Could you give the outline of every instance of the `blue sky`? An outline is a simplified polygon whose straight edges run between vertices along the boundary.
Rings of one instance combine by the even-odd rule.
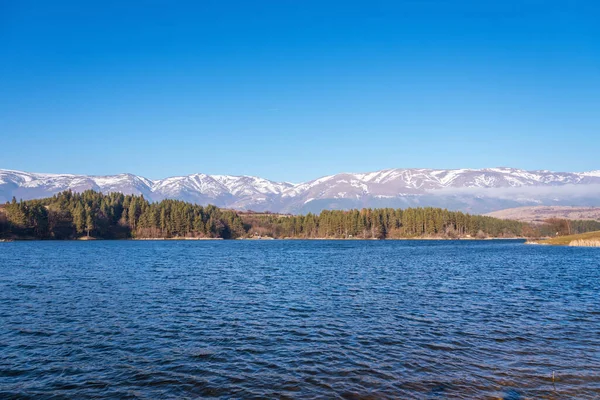
[[[45,172],[104,174],[129,172],[155,178],[199,172],[259,176],[277,180],[300,181],[342,171],[361,172],[395,167],[474,168],[501,166],[569,171],[600,169],[600,10],[595,2],[561,1],[311,1],[205,1],[85,2],[0,0],[0,168]]]

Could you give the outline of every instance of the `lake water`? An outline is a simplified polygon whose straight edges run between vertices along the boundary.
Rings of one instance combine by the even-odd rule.
[[[236,398],[498,398],[514,400],[532,398],[600,398],[600,249],[532,246],[512,241],[207,241],[183,242],[98,241],[94,242],[24,242],[0,243],[0,397],[60,397],[169,398],[203,397]]]

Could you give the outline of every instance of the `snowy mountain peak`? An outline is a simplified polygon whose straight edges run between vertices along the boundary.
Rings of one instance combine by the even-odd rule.
[[[477,210],[488,211],[518,205],[581,201],[593,202],[600,198],[600,170],[576,173],[541,170],[529,171],[505,167],[480,169],[388,169],[365,173],[343,173],[326,176],[302,183],[277,182],[253,176],[210,175],[200,173],[154,180],[127,173],[109,176],[90,176],[66,174],[31,173],[12,170],[0,170],[0,203],[9,200],[13,197],[27,199],[46,197],[65,190],[81,191],[91,189],[98,191],[143,195],[148,199],[156,201],[168,198],[178,199],[201,204],[214,204],[221,207],[287,212],[319,211],[324,208],[339,208],[384,206],[399,207],[432,205],[469,211]],[[594,196],[588,197],[590,190],[598,190]],[[595,204],[572,204],[565,205],[599,205]],[[574,200],[574,192],[578,197]]]
[[[583,176],[596,177],[600,177],[600,170],[596,170],[594,171],[590,171],[581,173],[579,174]]]

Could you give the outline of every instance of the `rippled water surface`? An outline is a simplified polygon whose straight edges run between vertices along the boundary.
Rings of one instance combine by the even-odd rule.
[[[0,398],[25,396],[152,398],[218,397],[223,398],[456,398],[551,399],[600,397],[600,250],[588,248],[546,247],[503,241],[466,242],[430,241],[232,241],[166,242],[99,241],[95,242],[28,242],[0,243]]]

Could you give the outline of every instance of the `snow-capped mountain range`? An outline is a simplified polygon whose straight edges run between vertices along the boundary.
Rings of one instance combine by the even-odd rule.
[[[600,206],[600,171],[576,172],[528,171],[510,168],[442,170],[438,169],[390,169],[367,173],[340,173],[297,184],[271,181],[260,177],[197,174],[154,180],[130,174],[123,174],[108,176],[90,176],[67,174],[32,173],[0,169],[0,202],[9,201],[13,196],[19,199],[31,199],[47,197],[65,190],[81,191],[91,189],[105,193],[114,192],[143,195],[149,200],[158,201],[167,198],[242,210],[302,213],[310,211],[317,212],[323,209],[339,209],[373,207],[435,206],[478,213],[525,205],[561,205]]]

